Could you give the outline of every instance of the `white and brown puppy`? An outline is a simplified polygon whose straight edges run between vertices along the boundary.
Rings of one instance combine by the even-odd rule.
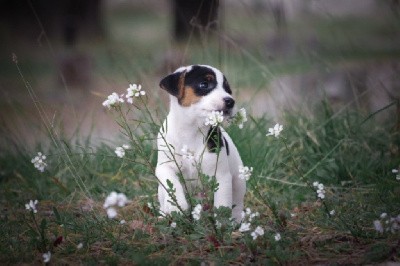
[[[173,73],[161,80],[160,87],[170,93],[170,111],[160,130],[157,143],[158,147],[158,160],[156,170],[156,175],[159,180],[158,196],[161,211],[167,214],[179,210],[166,190],[169,186],[167,180],[173,185],[177,202],[182,210],[188,209],[188,204],[185,195],[186,189],[190,190],[199,184],[199,171],[209,176],[215,176],[219,186],[214,195],[214,207],[223,206],[233,208],[232,215],[238,222],[240,221],[246,187],[245,181],[239,178],[239,166],[243,166],[240,156],[236,147],[229,136],[220,126],[214,127],[205,124],[206,119],[212,111],[223,111],[224,116],[230,116],[235,103],[230,87],[225,77],[218,69],[205,65],[194,65],[179,68]],[[192,160],[188,160],[181,151],[183,149],[190,151]],[[180,183],[179,172],[183,175],[186,185]]]

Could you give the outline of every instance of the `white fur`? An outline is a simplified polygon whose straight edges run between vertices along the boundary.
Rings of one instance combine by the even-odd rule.
[[[231,215],[239,222],[241,218],[241,213],[243,209],[243,201],[246,188],[245,180],[239,179],[239,166],[243,165],[237,149],[233,142],[227,133],[221,127],[222,135],[228,143],[229,151],[229,155],[227,155],[226,146],[222,147],[217,161],[217,153],[212,153],[208,151],[204,140],[207,135],[209,127],[204,124],[207,116],[211,111],[223,109],[224,104],[223,97],[232,97],[222,88],[223,80],[223,75],[219,70],[209,66],[205,66],[211,69],[216,73],[217,87],[207,95],[202,97],[199,101],[188,107],[184,107],[179,104],[177,98],[171,95],[170,98],[170,111],[160,130],[157,141],[158,149],[158,160],[156,170],[156,175],[160,183],[158,190],[158,197],[160,204],[160,209],[163,213],[168,214],[174,211],[179,211],[178,207],[171,203],[173,201],[168,192],[164,189],[168,188],[167,179],[173,184],[177,201],[181,209],[185,211],[189,207],[185,197],[185,191],[191,192],[193,188],[200,185],[198,178],[198,169],[203,173],[209,176],[215,176],[219,186],[218,190],[214,193],[214,207],[224,206],[229,207],[235,206]],[[183,156],[181,150],[185,145],[194,156],[192,161]],[[191,66],[178,68],[175,72],[190,71]],[[185,180],[186,186],[180,182],[178,175],[181,172]]]

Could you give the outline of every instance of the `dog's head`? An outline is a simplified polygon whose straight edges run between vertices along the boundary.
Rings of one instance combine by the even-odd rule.
[[[196,112],[200,116],[205,116],[212,111],[223,111],[224,116],[230,116],[235,103],[229,84],[224,75],[217,69],[213,67],[205,65],[193,65],[191,66],[181,67],[171,74],[162,79],[160,83],[160,87],[176,98],[179,105],[184,108],[188,108]]]

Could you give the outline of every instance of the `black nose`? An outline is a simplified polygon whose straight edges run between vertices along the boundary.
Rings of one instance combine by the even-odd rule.
[[[233,108],[235,103],[234,99],[230,97],[227,97],[223,99],[225,103],[225,107],[228,109],[232,109]]]

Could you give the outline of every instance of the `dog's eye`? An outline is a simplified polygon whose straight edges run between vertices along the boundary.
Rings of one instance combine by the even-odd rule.
[[[207,89],[209,85],[208,82],[204,81],[200,83],[199,86],[200,89]]]

